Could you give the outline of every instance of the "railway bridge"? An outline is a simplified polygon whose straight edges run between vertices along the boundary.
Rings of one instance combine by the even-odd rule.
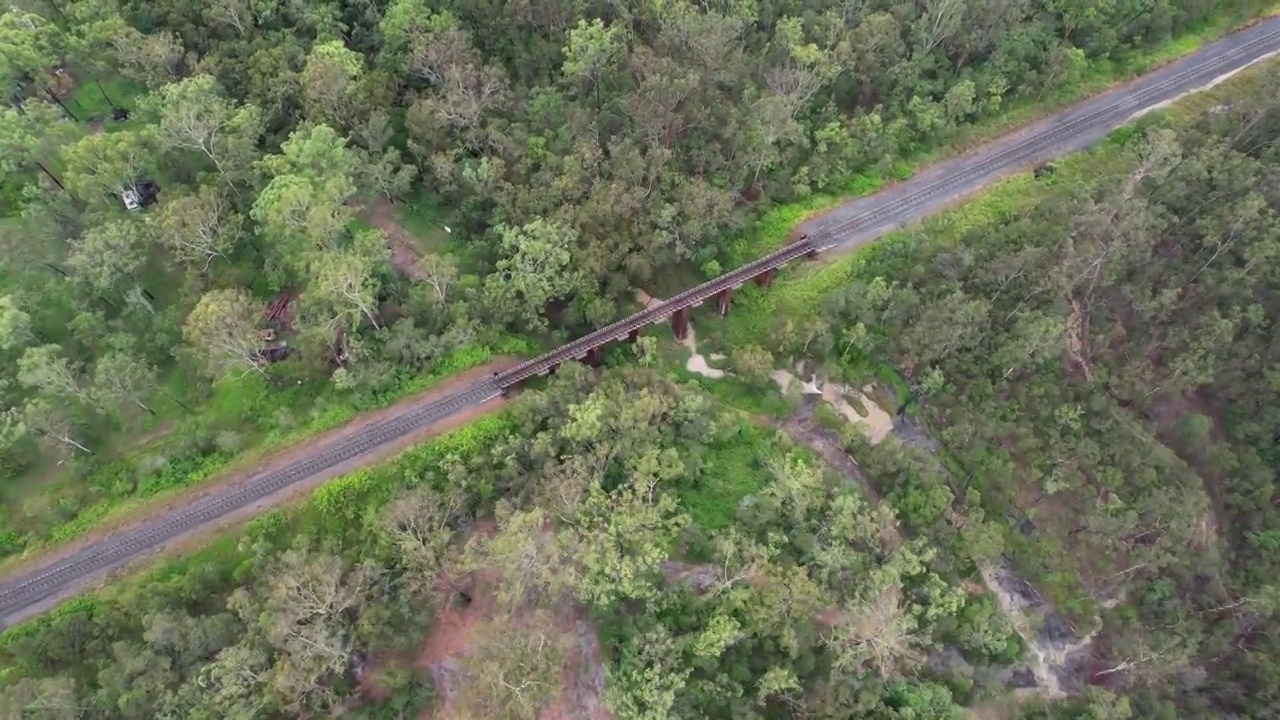
[[[593,365],[600,363],[602,349],[611,342],[635,341],[643,327],[669,320],[676,338],[684,339],[688,332],[690,311],[714,298],[720,316],[728,314],[733,291],[750,281],[764,287],[769,285],[778,269],[800,257],[814,258],[821,249],[813,238],[802,235],[795,241],[768,255],[586,335],[494,376],[492,381],[504,391],[532,377],[547,374],[566,361],[579,360]]]
[[[805,224],[809,236],[758,260],[465,389],[401,414],[377,420],[357,433],[318,445],[310,455],[296,462],[267,469],[244,482],[160,514],[133,528],[87,543],[38,563],[0,583],[0,628],[43,611],[63,597],[82,591],[84,581],[96,578],[189,532],[271,499],[272,495],[305,479],[337,477],[379,447],[468,408],[480,405],[532,376],[546,374],[567,360],[599,360],[599,350],[608,343],[635,338],[644,326],[670,320],[677,336],[687,334],[689,310],[714,298],[721,313],[728,312],[732,290],[749,282],[768,284],[777,269],[798,258],[839,246],[847,249],[870,241],[887,229],[924,216],[987,185],[1004,174],[1087,146],[1138,114],[1214,81],[1280,51],[1280,18],[1271,18],[1205,47],[1192,56],[1166,66],[1140,79],[1054,114],[1010,136],[929,169],[887,191],[855,201]]]

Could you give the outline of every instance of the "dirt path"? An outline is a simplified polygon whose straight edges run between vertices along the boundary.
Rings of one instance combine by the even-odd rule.
[[[201,484],[132,508],[128,512],[104,521],[88,534],[70,543],[24,558],[4,570],[6,576],[20,575],[41,566],[47,566],[100,543],[107,538],[135,529],[207,497],[231,492],[264,473],[294,464],[323,447],[360,434],[381,421],[406,414],[466,387],[483,377],[518,364],[519,359],[503,358],[457,375],[428,390],[400,401],[386,408],[362,415],[341,426],[301,440],[266,457],[245,463]],[[481,415],[498,409],[504,402],[499,398],[455,414],[443,421],[398,438],[358,457],[293,484],[281,491],[211,522],[193,529],[141,557],[151,557],[177,547],[189,547],[197,540],[245,521],[271,507],[304,496],[325,482],[360,468],[378,463],[432,436],[455,428]],[[49,599],[4,619],[6,623],[16,622],[39,613],[76,594],[137,567],[136,560],[115,571],[70,586]]]
[[[424,276],[417,264],[421,256],[416,238],[400,223],[395,206],[383,197],[366,205],[361,217],[386,235],[393,265],[411,279],[421,280]]]

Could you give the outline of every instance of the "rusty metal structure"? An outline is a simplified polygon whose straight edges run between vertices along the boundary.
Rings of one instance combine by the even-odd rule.
[[[691,310],[714,298],[720,316],[728,315],[733,291],[748,282],[754,282],[764,288],[770,285],[778,269],[800,257],[815,258],[820,248],[810,237],[802,236],[794,242],[762,258],[681,293],[659,304],[654,305],[506,371],[494,375],[493,382],[504,391],[532,377],[553,373],[560,364],[573,360],[599,365],[603,348],[611,342],[636,342],[642,327],[668,321],[677,340],[687,337]]]

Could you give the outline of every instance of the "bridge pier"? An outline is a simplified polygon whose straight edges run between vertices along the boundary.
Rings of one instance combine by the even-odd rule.
[[[753,277],[754,282],[759,286],[766,289],[770,287],[774,277],[775,271],[774,269],[768,269]]]
[[[638,341],[639,333],[639,329],[637,328],[629,333],[627,337],[627,342],[634,344]]]
[[[585,363],[590,367],[599,367],[602,363],[602,348],[598,346],[588,350],[585,357]]]
[[[681,308],[674,311],[671,317],[671,324],[674,336],[677,340],[681,340],[687,339],[689,327],[689,308]]]
[[[720,316],[723,317],[727,315],[730,307],[732,292],[732,287],[717,294],[716,298],[717,304],[717,311]]]

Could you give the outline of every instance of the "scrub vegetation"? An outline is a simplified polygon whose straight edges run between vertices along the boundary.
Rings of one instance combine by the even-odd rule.
[[[1106,144],[846,259],[741,295],[727,321],[698,318],[699,347],[728,377],[691,374],[667,335],[609,353],[604,371],[569,366],[493,414],[265,515],[197,552],[68,603],[0,636],[0,716],[20,718],[965,718],[1277,717],[1280,652],[1269,630],[1277,623],[1274,374],[1277,74],[1270,65],[1118,133]],[[19,0],[0,11],[0,78],[12,100],[0,114],[0,554],[10,559],[87,532],[98,522],[486,362],[580,334],[633,310],[638,287],[660,296],[749,259],[781,240],[802,216],[1158,61],[1266,10],[1260,3],[1037,0],[583,4],[341,0],[168,2]],[[891,435],[872,444],[849,418],[770,374],[800,363],[827,384],[870,389],[844,404],[904,410]]]

